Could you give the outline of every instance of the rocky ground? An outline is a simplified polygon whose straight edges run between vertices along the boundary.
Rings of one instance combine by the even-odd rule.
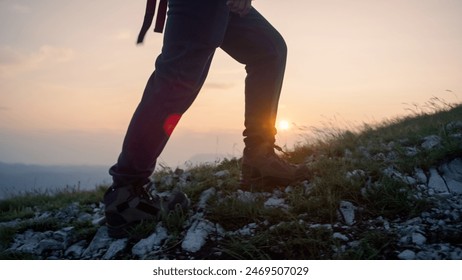
[[[419,169],[411,176],[406,176],[391,168],[387,172],[392,176],[418,187],[417,196],[428,198],[434,203],[434,207],[409,220],[390,220],[380,217],[372,220],[358,221],[356,216],[361,210],[348,201],[342,201],[339,206],[340,222],[333,224],[312,224],[308,227],[322,227],[332,231],[332,237],[341,244],[335,249],[341,252],[352,249],[359,245],[355,235],[359,228],[386,230],[397,237],[398,242],[389,248],[384,250],[385,258],[396,259],[462,259],[462,159],[458,158],[440,166],[432,168],[428,174]],[[91,241],[75,240],[75,228],[67,227],[58,230],[40,232],[29,230],[16,235],[8,251],[19,253],[27,253],[42,259],[118,259],[122,258],[135,259],[169,259],[220,258],[219,240],[226,235],[251,235],[261,225],[249,224],[236,231],[227,232],[217,223],[212,223],[204,218],[203,212],[207,205],[207,200],[217,195],[217,188],[211,188],[203,192],[195,211],[189,218],[181,244],[168,244],[169,234],[166,228],[160,222],[151,235],[134,243],[128,239],[110,239],[107,234],[107,229],[104,225],[100,226]],[[96,225],[103,219],[104,205],[92,205],[91,213],[82,212],[78,204],[70,204],[67,208],[54,212],[39,212],[32,220],[37,221],[56,218],[62,221],[71,220],[89,221]],[[284,192],[278,191],[271,193],[252,193],[239,190],[234,194],[244,200],[251,200],[263,195],[266,199],[265,207],[287,208],[284,197],[286,193],[292,191],[289,186]],[[15,220],[3,223],[0,226],[8,227],[24,221]],[[363,171],[357,170],[346,176],[362,176]],[[226,171],[214,176],[227,176]]]

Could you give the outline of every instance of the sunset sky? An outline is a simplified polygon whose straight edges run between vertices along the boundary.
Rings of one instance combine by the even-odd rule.
[[[162,35],[149,32],[142,46],[134,44],[144,15],[145,0],[0,0],[0,161],[11,163],[57,164],[113,164],[118,156],[128,122],[140,98],[147,79],[153,70],[154,61],[161,48]],[[405,114],[411,103],[423,104],[434,96],[450,102],[460,102],[462,97],[462,1],[458,0],[257,0],[252,3],[283,35],[289,48],[287,68],[277,120],[291,124],[286,130],[280,129],[279,145],[289,145],[303,139],[297,135],[305,133],[300,127],[322,126],[326,122],[343,127],[375,122]],[[240,156],[242,151],[244,67],[218,50],[206,83],[199,97],[181,121],[159,161],[172,167],[190,160],[221,155]]]

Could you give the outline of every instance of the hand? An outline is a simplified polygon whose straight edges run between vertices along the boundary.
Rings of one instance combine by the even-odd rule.
[[[241,16],[244,16],[248,14],[252,6],[251,5],[252,0],[228,0],[227,3],[228,7],[229,7],[231,12],[237,13]]]

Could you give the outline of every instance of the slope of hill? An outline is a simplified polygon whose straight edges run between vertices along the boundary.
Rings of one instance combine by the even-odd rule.
[[[357,131],[324,128],[317,138],[288,152],[290,160],[307,164],[312,172],[311,180],[264,191],[252,191],[239,189],[239,159],[226,159],[219,163],[193,166],[184,170],[165,169],[154,174],[153,178],[159,191],[167,193],[176,188],[182,189],[191,198],[192,206],[188,212],[177,212],[164,217],[160,222],[144,223],[135,229],[131,238],[115,240],[108,237],[106,226],[100,225],[105,207],[100,203],[105,188],[92,191],[66,191],[51,196],[35,194],[8,199],[0,202],[0,258],[75,259],[462,259],[462,105],[430,103],[432,110],[414,112],[411,116],[388,121],[376,126],[365,125]]]

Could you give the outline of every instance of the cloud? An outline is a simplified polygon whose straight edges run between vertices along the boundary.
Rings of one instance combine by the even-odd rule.
[[[75,52],[72,48],[58,47],[48,45],[44,45],[37,50],[31,52],[27,52],[15,49],[9,46],[0,47],[0,78],[8,77],[30,71],[34,71],[52,65],[69,62],[73,60],[75,56]]]
[[[1,106],[0,107],[0,111],[6,111],[10,109],[9,107]]]

